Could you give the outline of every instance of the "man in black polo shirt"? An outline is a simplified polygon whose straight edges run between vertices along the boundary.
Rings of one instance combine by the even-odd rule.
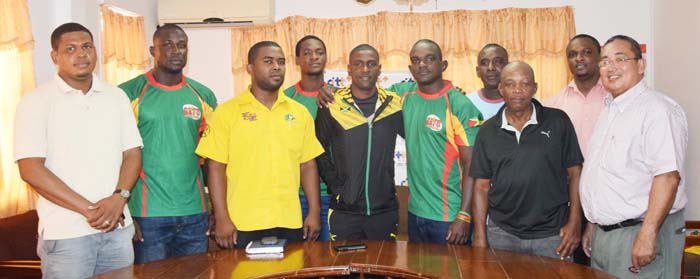
[[[504,98],[506,106],[484,124],[476,138],[471,165],[470,175],[476,178],[473,198],[474,246],[515,251],[569,260],[571,254],[580,242],[581,209],[578,192],[579,181],[583,159],[572,123],[566,114],[561,110],[543,107],[540,102],[532,98],[537,90],[533,69],[527,63],[516,61],[503,68],[499,89]],[[487,213],[491,218],[486,225]]]

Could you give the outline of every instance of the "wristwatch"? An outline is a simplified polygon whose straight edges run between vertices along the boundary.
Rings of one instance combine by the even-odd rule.
[[[112,193],[114,194],[118,194],[122,197],[126,199],[129,199],[130,195],[130,191],[125,189],[117,189]]]

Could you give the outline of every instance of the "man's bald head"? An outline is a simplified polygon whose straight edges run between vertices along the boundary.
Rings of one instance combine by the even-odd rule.
[[[522,61],[513,61],[505,66],[502,70],[501,73],[501,80],[504,80],[507,75],[511,75],[513,72],[520,71],[524,71],[533,82],[535,79],[534,71],[530,65]]]

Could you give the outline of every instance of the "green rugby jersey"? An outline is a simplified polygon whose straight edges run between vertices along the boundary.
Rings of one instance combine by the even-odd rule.
[[[319,92],[307,92],[303,91],[299,83],[298,83],[284,90],[284,94],[294,100],[306,107],[315,120],[318,108],[316,102],[316,98]],[[327,186],[321,179],[320,184],[320,196],[328,196],[327,190]],[[300,186],[300,195],[304,195],[303,189]]]
[[[438,221],[452,222],[460,209],[462,194],[461,184],[462,176],[462,168],[459,158],[459,146],[471,146],[474,142],[480,125],[483,120],[483,116],[467,97],[455,90],[449,81],[444,81],[447,85],[437,94],[425,94],[419,91],[416,82],[406,82],[394,84],[389,90],[393,91],[402,96],[402,104],[407,155],[408,182],[410,194],[408,210],[412,213],[420,217]]]
[[[200,133],[206,126],[206,119],[216,106],[216,97],[210,89],[191,79],[183,77],[182,83],[172,86],[158,84],[150,71],[120,85],[132,102],[132,107],[143,142],[142,158],[143,168],[134,188],[129,203],[129,208],[133,216],[143,217],[184,216],[206,212],[208,207],[199,158],[194,152],[199,140]]]

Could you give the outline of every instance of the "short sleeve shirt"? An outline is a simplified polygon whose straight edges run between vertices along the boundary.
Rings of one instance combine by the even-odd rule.
[[[493,117],[485,122],[477,136],[470,169],[470,175],[476,178],[489,179],[491,184],[488,195],[489,212],[490,220],[506,231],[524,239],[532,239],[548,237],[559,233],[559,229],[568,221],[568,207],[569,197],[567,168],[583,164],[583,159],[572,123],[562,110],[543,107],[538,101],[533,99],[536,109],[537,123],[524,126],[518,142],[515,132],[502,128],[502,117]],[[504,112],[502,108],[498,115]]]
[[[216,106],[216,98],[211,90],[205,86],[184,76],[179,84],[169,86],[158,83],[150,71],[120,85],[129,97],[144,144],[142,155],[143,169],[133,189],[129,204],[132,215],[141,217],[186,216],[206,212],[208,207],[204,186],[204,182],[199,163],[199,157],[194,153],[201,129]]]
[[[275,104],[269,109],[259,102],[250,91],[250,86],[244,93],[220,105],[214,113],[207,131],[201,139],[196,151],[199,155],[227,165],[226,171],[227,183],[227,203],[230,217],[239,230],[250,231],[279,227],[296,229],[302,227],[302,218],[298,192],[300,181],[300,164],[310,161],[322,153],[323,149],[315,135],[314,119],[305,107],[289,98],[280,90]]]
[[[96,202],[111,195],[116,188],[122,163],[122,152],[143,145],[126,94],[119,88],[106,84],[93,75],[93,86],[86,94],[69,86],[60,76],[56,75],[53,80],[24,95],[17,108],[15,123],[14,150],[14,160],[36,157],[45,158],[45,166],[73,190],[91,202]],[[39,217],[39,232],[48,240],[74,238],[101,232],[90,227],[83,215],[62,207],[40,196],[37,205],[37,210]],[[129,211],[125,206],[126,225],[131,223]]]
[[[446,85],[441,91],[435,94],[426,94],[420,91],[416,82],[406,82],[394,84],[390,89],[403,96],[402,101],[403,116],[407,151],[409,187],[411,197],[408,206],[410,212],[420,217],[437,221],[452,222],[460,209],[462,198],[462,169],[459,148],[473,145],[483,119],[478,109],[473,105],[469,99],[455,89],[449,81],[445,81]]]

